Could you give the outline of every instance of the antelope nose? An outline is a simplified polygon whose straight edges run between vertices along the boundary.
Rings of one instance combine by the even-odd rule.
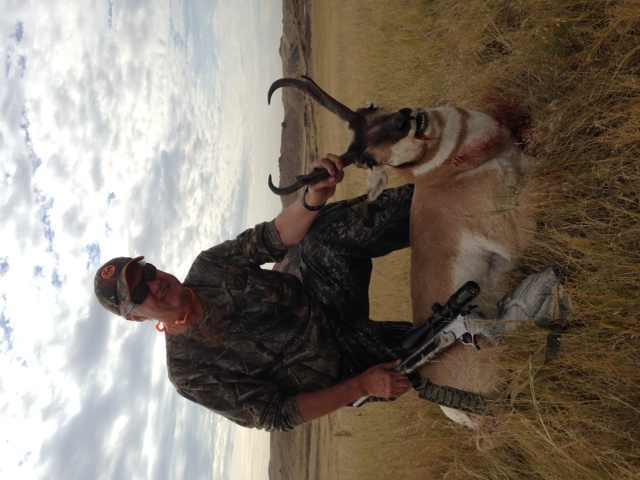
[[[406,134],[411,130],[411,122],[413,110],[409,108],[403,108],[397,112],[396,119],[398,125],[398,129],[402,132]]]

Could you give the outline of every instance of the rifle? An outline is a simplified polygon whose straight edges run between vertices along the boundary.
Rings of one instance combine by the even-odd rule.
[[[480,286],[473,281],[469,281],[453,294],[444,306],[436,304],[432,307],[434,314],[424,324],[409,331],[402,337],[401,344],[405,350],[413,350],[394,370],[407,376],[423,365],[439,356],[445,350],[449,348],[459,341],[466,345],[472,346],[479,349],[475,336],[467,330],[464,321],[465,317],[476,306],[467,304],[480,293]],[[358,407],[369,401],[370,397],[365,396],[353,403],[353,407]]]

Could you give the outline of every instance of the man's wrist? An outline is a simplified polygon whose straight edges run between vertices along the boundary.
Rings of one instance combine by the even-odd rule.
[[[325,206],[326,202],[326,201],[323,203],[319,205],[315,205],[311,204],[311,206],[307,201],[307,196],[309,192],[310,191],[308,186],[306,186],[303,195],[301,198],[301,202],[303,206],[303,207],[309,211],[315,212],[320,210]]]
[[[370,394],[366,385],[365,377],[364,372],[361,374],[351,378],[351,383],[352,381],[353,388],[357,395],[358,399],[365,396],[369,396]]]

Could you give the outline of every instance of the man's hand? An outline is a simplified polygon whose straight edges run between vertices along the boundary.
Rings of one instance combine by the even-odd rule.
[[[301,394],[296,397],[299,412],[305,421],[316,419],[333,412],[366,396],[374,396],[382,398],[396,398],[409,391],[412,387],[408,378],[392,370],[400,364],[401,360],[378,365],[369,369],[362,374],[340,383],[319,391]]]
[[[327,156],[313,162],[310,167],[314,170],[323,169],[327,170],[331,176],[326,179],[309,186],[309,192],[306,199],[307,203],[311,206],[317,206],[322,205],[328,201],[335,193],[336,189],[336,185],[343,181],[344,175],[344,167],[341,158],[333,154],[327,154]]]
[[[297,245],[305,236],[319,212],[306,210],[299,200],[281,212],[275,220],[275,226],[284,244],[288,246]],[[305,200],[308,206],[315,207],[323,205],[334,195],[338,183],[342,182],[344,176],[342,160],[338,156],[328,153],[327,156],[313,162],[310,166],[315,169],[326,169],[332,175],[328,178],[310,186]]]
[[[360,375],[359,379],[361,383],[363,391],[363,396],[373,396],[383,398],[397,398],[412,389],[411,381],[405,376],[393,370],[401,363],[400,359],[394,361],[372,367]]]

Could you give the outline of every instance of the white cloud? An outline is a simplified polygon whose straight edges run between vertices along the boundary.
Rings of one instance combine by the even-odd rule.
[[[278,99],[268,108],[265,91],[282,70],[277,53],[281,26],[281,6],[267,0],[245,3],[221,0],[213,10],[211,2],[74,0],[64,2],[0,0],[0,47],[5,59],[0,91],[0,210],[3,244],[0,256],[0,370],[0,440],[4,444],[0,472],[14,478],[181,478],[185,469],[201,479],[212,471],[214,446],[227,449],[229,422],[218,422],[205,410],[178,397],[166,379],[162,338],[149,326],[128,325],[113,318],[95,302],[90,286],[98,264],[118,255],[143,254],[160,267],[183,277],[197,252],[279,211],[279,201],[265,190],[267,173],[277,173],[281,111]],[[193,433],[203,421],[211,422],[211,432]],[[251,205],[271,203],[267,208],[245,210],[250,198]],[[178,469],[179,454],[190,460]],[[217,469],[228,468],[217,460]]]

